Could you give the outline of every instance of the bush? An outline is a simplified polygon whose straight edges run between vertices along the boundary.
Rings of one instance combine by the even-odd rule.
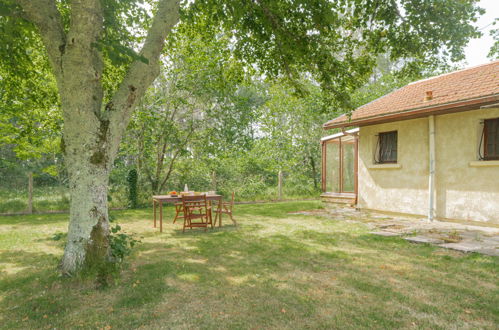
[[[111,228],[111,232],[109,238],[110,248],[112,261],[116,263],[122,263],[125,257],[130,255],[134,246],[140,241],[136,239],[131,235],[121,232],[121,227],[117,224]]]
[[[111,228],[109,235],[109,259],[106,261],[93,264],[88,268],[85,269],[85,272],[81,275],[88,276],[96,276],[96,283],[98,288],[104,288],[109,286],[120,274],[125,258],[131,254],[134,247],[139,242],[134,236],[121,231],[122,229],[120,225],[116,224]],[[110,214],[109,219],[110,223],[114,222],[114,218]]]
[[[136,169],[131,169],[128,173],[127,177],[128,189],[128,207],[133,209],[137,208],[138,204],[137,194],[138,196],[137,187],[138,175]]]

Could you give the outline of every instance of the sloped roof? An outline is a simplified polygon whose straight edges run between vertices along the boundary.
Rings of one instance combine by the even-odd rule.
[[[324,129],[353,126],[358,126],[405,119],[415,118],[419,116],[476,109],[483,105],[499,102],[499,59],[489,63],[449,73],[411,83],[403,87],[358,108],[353,112],[350,119],[346,115],[342,115],[324,124]],[[432,100],[425,100],[426,93],[432,91]]]

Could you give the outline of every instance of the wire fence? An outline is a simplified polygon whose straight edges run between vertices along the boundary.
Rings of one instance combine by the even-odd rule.
[[[69,209],[69,190],[66,184],[58,182],[55,180],[48,180],[42,175],[38,175],[35,173],[28,173],[25,175],[12,175],[4,177],[0,182],[0,214],[25,214],[64,211]]]
[[[0,180],[0,215],[67,212],[70,206],[70,190],[66,179],[60,181],[55,178],[42,173],[36,173],[21,175],[7,175]],[[128,199],[127,186],[121,183],[113,183],[109,185],[108,203],[110,208],[126,208],[128,205]]]
[[[20,175],[6,175],[0,181],[0,215],[68,212],[70,205],[70,194],[67,180],[60,180],[44,173],[34,173]],[[223,182],[216,185],[217,192],[229,196],[234,190],[236,193],[236,201],[244,203],[249,202],[259,202],[309,198],[319,196],[313,192],[303,193],[303,185],[292,181],[285,173],[280,171],[274,175],[274,183],[267,184],[258,181],[254,188],[247,184]],[[111,180],[108,195],[108,201],[110,209],[122,209],[129,207],[128,187],[124,181]],[[143,183],[139,187],[139,207],[146,207],[151,205],[151,189]],[[198,184],[189,185],[190,190],[212,190],[211,186],[207,188]],[[211,180],[220,180],[214,179],[214,174]]]

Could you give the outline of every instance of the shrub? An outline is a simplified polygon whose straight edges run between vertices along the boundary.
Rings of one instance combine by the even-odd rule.
[[[131,169],[128,173],[127,177],[128,189],[128,207],[133,209],[137,208],[138,204],[137,193],[137,183],[138,177],[136,169]]]

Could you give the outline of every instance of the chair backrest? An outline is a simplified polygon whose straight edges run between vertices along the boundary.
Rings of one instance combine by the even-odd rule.
[[[235,194],[234,190],[232,193],[231,202],[230,204],[231,208],[231,210],[234,204]]]
[[[201,195],[183,195],[182,198],[182,202],[185,216],[189,216],[187,215],[197,213],[202,213],[206,214],[207,213],[208,205],[206,197],[207,196],[203,194]]]

